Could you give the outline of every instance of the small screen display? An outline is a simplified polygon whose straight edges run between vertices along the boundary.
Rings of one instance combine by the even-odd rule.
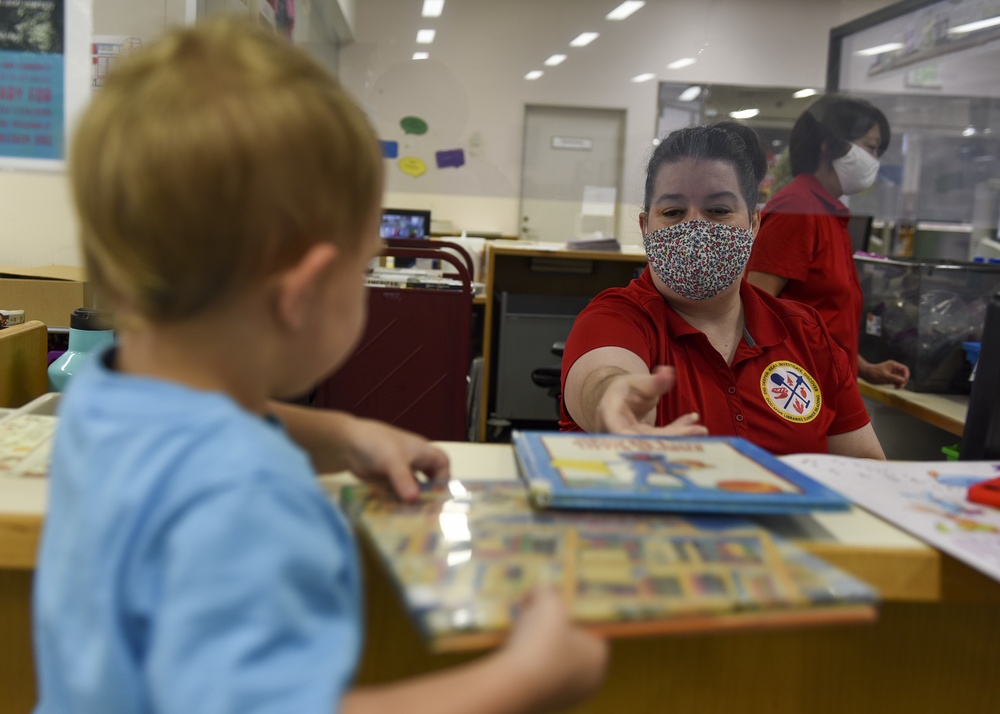
[[[383,209],[380,227],[380,236],[384,238],[427,239],[430,234],[430,211],[424,211],[393,209]]]

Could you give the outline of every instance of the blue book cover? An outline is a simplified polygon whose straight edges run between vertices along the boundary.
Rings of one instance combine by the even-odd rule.
[[[781,514],[822,510],[846,510],[850,501],[757,446],[739,437],[678,437],[535,431],[515,431],[511,437],[521,474],[537,507],[560,509],[625,510],[698,513]]]

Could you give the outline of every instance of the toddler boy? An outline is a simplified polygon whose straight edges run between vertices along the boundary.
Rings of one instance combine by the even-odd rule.
[[[316,712],[524,712],[565,705],[593,691],[603,676],[605,644],[573,627],[555,593],[539,590],[504,647],[464,667],[383,687],[350,688],[361,645],[360,576],[350,531],[315,481],[315,471],[349,467],[360,477],[387,479],[404,499],[415,495],[414,469],[441,480],[449,474],[444,454],[416,436],[347,415],[277,405],[271,400],[303,393],[347,359],[365,321],[364,270],[380,249],[377,226],[383,178],[380,148],[364,115],[322,67],[280,37],[239,20],[216,20],[170,33],[117,66],[83,116],[72,143],[70,173],[89,277],[115,309],[119,342],[75,376],[62,400],[52,462],[50,502],[35,586],[34,620],[41,714]]]

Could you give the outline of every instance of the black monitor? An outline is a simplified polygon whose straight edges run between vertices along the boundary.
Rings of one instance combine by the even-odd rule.
[[[420,210],[383,208],[381,216],[380,233],[381,238],[392,238],[425,239],[430,237],[431,215],[429,210]]]
[[[851,215],[848,221],[847,228],[851,238],[854,251],[868,252],[870,237],[873,221],[873,216],[867,215]]]
[[[960,453],[960,460],[1000,460],[1000,293],[991,297],[987,310],[981,340],[981,346],[972,386]]]

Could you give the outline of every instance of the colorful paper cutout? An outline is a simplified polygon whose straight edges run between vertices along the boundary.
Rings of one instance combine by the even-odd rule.
[[[426,121],[416,116],[407,116],[400,121],[400,125],[404,132],[404,133],[409,134],[421,135],[426,133],[428,129],[428,125]]]
[[[452,167],[457,168],[463,166],[465,162],[463,149],[453,149],[451,150],[444,150],[436,152],[436,160],[438,168],[443,168]]]
[[[397,158],[398,154],[398,142],[394,141],[388,141],[380,140],[379,142],[381,146],[382,153],[384,158]]]
[[[419,158],[410,156],[402,158],[398,162],[398,166],[402,172],[415,178],[419,177],[426,172],[427,166],[425,162]]]

